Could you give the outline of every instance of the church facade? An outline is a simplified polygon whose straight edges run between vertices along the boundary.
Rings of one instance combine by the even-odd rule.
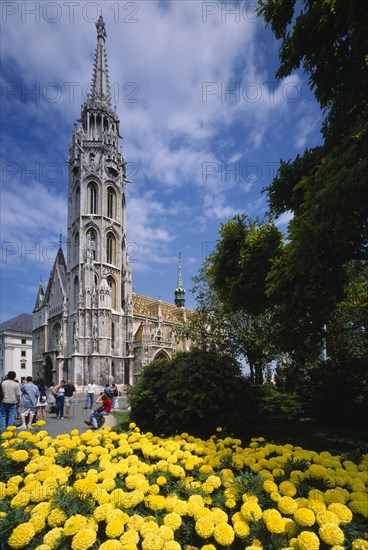
[[[187,341],[178,342],[175,333],[175,326],[184,322],[188,312],[185,308],[185,291],[183,287],[179,255],[179,273],[174,304],[133,293],[131,269],[128,260],[126,238],[126,165],[120,145],[120,122],[111,102],[107,57],[105,47],[106,32],[104,22],[101,16],[97,23],[97,44],[94,62],[91,92],[82,109],[80,120],[74,126],[69,152],[67,252],[65,258],[61,242],[46,289],[40,284],[33,314],[32,361],[34,377],[44,377],[47,384],[71,377],[76,386],[83,387],[92,379],[97,383],[133,384],[138,381],[144,367],[154,359],[162,357],[171,358],[176,351],[188,349]]]

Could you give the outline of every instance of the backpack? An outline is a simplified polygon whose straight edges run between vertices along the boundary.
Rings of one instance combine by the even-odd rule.
[[[47,397],[45,389],[41,389],[43,390],[40,390],[40,395],[39,399],[40,403],[46,403],[47,401]]]
[[[113,396],[116,397],[120,394],[119,393],[118,389],[115,388],[113,391]]]

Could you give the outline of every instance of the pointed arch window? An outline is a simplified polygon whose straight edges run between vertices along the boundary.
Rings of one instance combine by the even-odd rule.
[[[90,214],[97,214],[98,204],[98,188],[96,183],[93,182],[88,185],[88,209]]]
[[[79,279],[77,275],[74,280],[73,297],[74,310],[78,308],[79,294]]]
[[[116,296],[116,285],[115,280],[112,276],[108,276],[107,278],[107,282],[110,287],[111,291],[111,305],[112,309],[116,310],[117,309],[116,304],[117,303]],[[113,326],[112,329],[113,331]]]
[[[87,245],[89,248],[92,260],[97,260],[97,234],[95,230],[93,229],[89,229],[87,233]]]
[[[108,186],[107,191],[107,217],[115,219],[116,217],[116,194],[113,188]]]
[[[75,262],[78,261],[79,257],[79,233],[77,232],[74,238],[73,253],[73,259]]]
[[[106,246],[107,254],[107,263],[111,264],[115,264],[116,252],[116,240],[113,234],[112,233],[108,233],[107,238],[107,248]]]
[[[80,215],[80,188],[79,186],[76,190],[75,203],[75,213],[77,219]]]

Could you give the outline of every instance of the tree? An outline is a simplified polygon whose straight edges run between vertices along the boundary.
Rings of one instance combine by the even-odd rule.
[[[326,116],[322,128],[323,145],[306,151],[293,161],[282,161],[275,179],[267,189],[271,215],[277,217],[290,210],[294,215],[288,227],[288,243],[274,262],[267,278],[267,295],[283,306],[283,317],[299,323],[303,333],[313,335],[320,339],[323,334],[322,327],[330,321],[340,301],[344,299],[349,283],[349,263],[359,260],[366,263],[368,259],[368,196],[367,174],[368,114],[365,84],[368,80],[367,44],[365,31],[368,19],[366,4],[358,1],[333,0],[319,1],[302,0],[298,5],[295,0],[259,0],[259,11],[280,42],[278,78],[285,77],[302,65],[305,73],[309,74],[309,84]]]
[[[221,354],[227,354],[242,361],[244,359],[250,370],[250,381],[256,383],[263,383],[264,371],[275,357],[276,352],[272,342],[271,335],[275,329],[275,325],[273,321],[272,310],[267,310],[257,314],[249,314],[242,309],[234,310],[224,305],[219,299],[215,291],[211,273],[211,262],[205,262],[198,274],[193,280],[195,284],[192,291],[196,298],[198,306],[195,314],[190,316],[184,324],[177,328],[178,337],[188,339],[201,350],[215,350]]]

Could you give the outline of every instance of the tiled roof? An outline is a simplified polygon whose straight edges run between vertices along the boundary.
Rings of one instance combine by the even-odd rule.
[[[31,314],[21,314],[1,324],[0,325],[0,333],[5,332],[11,332],[32,333],[32,329],[33,317]]]

